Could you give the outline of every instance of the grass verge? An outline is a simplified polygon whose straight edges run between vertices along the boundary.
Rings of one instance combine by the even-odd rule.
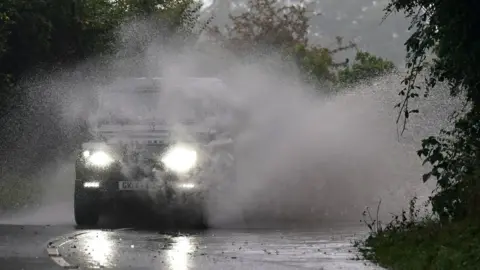
[[[384,227],[378,220],[372,219],[368,209],[364,214],[365,222],[370,229],[370,234],[365,240],[357,241],[356,245],[364,259],[368,260],[388,269],[428,270],[433,269],[446,270],[467,269],[480,269],[480,220],[466,220],[459,222],[441,223],[432,217],[419,217],[419,211],[415,209],[415,198],[410,205],[409,211],[403,211],[401,215],[396,217]]]

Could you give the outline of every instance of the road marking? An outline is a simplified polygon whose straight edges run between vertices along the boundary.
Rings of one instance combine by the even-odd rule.
[[[118,229],[112,230],[116,232],[123,231],[132,230],[135,228],[121,228],[119,229]]]
[[[47,252],[50,257],[58,257],[60,256],[59,252],[57,248],[47,248]]]
[[[46,249],[48,255],[52,260],[54,262],[61,267],[65,269],[82,269],[77,265],[71,264],[65,260],[59,252],[59,248],[65,244],[73,240],[77,237],[84,234],[96,232],[94,231],[84,231],[82,232],[75,232],[61,236],[55,238],[48,241]],[[131,230],[133,228],[122,228],[120,229],[111,230],[114,232]]]
[[[58,265],[63,268],[68,269],[81,269],[78,266],[69,264],[63,257],[51,257],[52,260]]]

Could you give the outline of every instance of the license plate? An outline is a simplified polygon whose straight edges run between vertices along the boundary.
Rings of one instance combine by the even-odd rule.
[[[120,181],[119,184],[119,190],[147,190],[158,189],[160,186],[158,184],[150,182],[134,181]]]

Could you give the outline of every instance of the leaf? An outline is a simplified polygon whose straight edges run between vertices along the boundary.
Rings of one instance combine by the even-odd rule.
[[[425,173],[427,174],[423,174],[422,179],[425,184],[431,177],[433,175],[430,173]]]

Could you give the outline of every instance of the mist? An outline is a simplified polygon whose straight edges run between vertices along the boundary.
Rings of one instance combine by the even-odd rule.
[[[204,41],[195,44],[183,45],[153,41],[145,45],[145,54],[129,57],[109,57],[108,65],[98,66],[99,59],[91,59],[74,68],[41,76],[45,91],[29,101],[39,103],[54,114],[45,117],[42,122],[52,122],[57,131],[44,131],[37,140],[30,140],[33,136],[23,133],[23,143],[11,148],[9,155],[15,157],[24,152],[37,153],[49,149],[42,159],[49,162],[35,162],[36,172],[25,177],[31,185],[40,187],[35,198],[35,203],[9,214],[0,222],[26,224],[73,224],[73,187],[74,175],[73,152],[85,137],[79,124],[87,123],[91,106],[105,82],[118,77],[141,73],[147,76],[159,76],[166,80],[165,86],[182,84],[188,76],[208,76],[221,78],[226,87],[213,98],[245,114],[240,123],[230,123],[231,133],[236,134],[236,163],[237,177],[232,186],[212,195],[208,201],[209,223],[214,227],[239,226],[273,226],[330,223],[341,221],[359,221],[366,206],[374,207],[382,200],[381,216],[386,217],[404,207],[411,197],[416,195],[425,200],[433,188],[421,182],[421,175],[425,170],[415,152],[424,136],[434,134],[447,123],[446,119],[453,109],[446,90],[439,88],[421,106],[422,116],[413,119],[405,134],[399,138],[394,106],[399,100],[397,93],[401,86],[401,77],[394,74],[360,85],[333,93],[324,89],[316,89],[302,81],[297,69],[274,54],[245,59],[241,59],[214,45]],[[135,39],[154,30],[147,27],[137,28],[145,32],[132,34],[127,24],[122,31],[122,45],[125,50],[137,43]],[[189,106],[165,100],[158,100],[163,103],[162,112],[173,119]],[[219,113],[214,121],[219,122],[231,121]],[[23,164],[32,159],[22,156]],[[21,171],[22,167],[13,165],[15,171]],[[24,126],[34,122],[29,117]],[[120,105],[128,108],[129,103]]]

